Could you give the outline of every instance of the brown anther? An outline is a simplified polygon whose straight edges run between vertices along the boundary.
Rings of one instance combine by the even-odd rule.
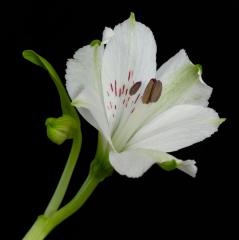
[[[143,82],[136,82],[136,84],[135,82],[131,88],[130,87],[129,93],[131,96],[135,94],[136,94],[136,93],[139,89],[142,83]]]
[[[162,89],[162,82],[160,80],[156,80],[156,81],[153,87],[150,98],[150,102],[157,102],[159,99],[161,95]]]
[[[162,90],[162,82],[160,80],[152,79],[151,79],[145,89],[144,93],[142,97],[142,101],[144,104],[148,104],[149,103],[158,101],[159,97],[160,98]]]
[[[150,98],[151,92],[153,88],[154,84],[155,81],[156,83],[156,79],[151,79],[145,89],[144,93],[142,97],[142,101],[144,104],[148,104],[150,102]]]

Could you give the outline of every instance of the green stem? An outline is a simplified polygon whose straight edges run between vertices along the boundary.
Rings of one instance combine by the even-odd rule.
[[[79,191],[72,200],[58,211],[53,215],[52,219],[54,223],[54,227],[63,221],[77,211],[85,202],[93,192],[98,184],[99,184],[100,180],[91,174],[89,174],[84,183]]]
[[[42,240],[59,224],[78,210],[85,202],[93,192],[97,185],[107,177],[111,175],[113,171],[113,169],[109,162],[108,158],[109,154],[108,155],[109,150],[108,143],[104,142],[104,138],[99,134],[97,151],[95,158],[92,162],[90,167],[90,171],[88,176],[80,189],[73,199],[63,207],[58,210],[47,215],[45,214],[38,217],[36,221],[28,232],[22,240]],[[56,204],[50,204],[55,207],[57,202],[58,204],[57,198],[55,200],[54,197],[52,202]],[[61,190],[57,190],[61,193]],[[60,194],[58,197],[62,195]],[[75,154],[72,155],[75,156]]]
[[[96,178],[92,172],[93,171],[91,171],[81,188],[74,198],[67,204],[59,210],[49,216],[46,216],[42,215],[38,217],[36,221],[32,227],[28,232],[23,239],[24,240],[43,240],[53,229],[53,228],[59,224],[75,212],[82,206],[92,193],[98,184],[102,179]]]
[[[80,152],[82,138],[80,129],[78,129],[74,138],[73,137],[73,141],[70,153],[66,164],[56,189],[44,213],[44,216],[49,216],[55,212],[59,207],[65,195],[67,189],[74,169]]]

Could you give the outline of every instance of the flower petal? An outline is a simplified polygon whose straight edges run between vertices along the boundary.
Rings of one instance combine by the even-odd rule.
[[[102,93],[101,76],[101,64],[104,48],[103,46],[99,46],[97,43],[93,46],[89,45],[82,48],[77,51],[74,56],[74,59],[69,59],[67,63],[66,76],[66,85],[68,92],[70,96],[73,101],[72,103],[79,111],[84,118],[97,129],[103,132],[103,133],[107,139],[110,139],[110,135],[107,117],[106,116]]]
[[[212,88],[208,86],[202,81],[201,74],[201,68],[197,65],[193,65],[186,54],[184,50],[182,50],[160,67],[157,73],[157,79],[162,80],[162,94],[160,98],[156,103],[146,104],[139,103],[133,114],[129,115],[131,116],[127,118],[127,126],[124,121],[118,128],[118,130],[115,134],[115,138],[114,142],[118,145],[122,142],[122,138],[127,140],[144,125],[151,121],[155,117],[164,111],[165,111],[175,105],[183,104],[187,104],[207,106],[208,104],[208,100],[212,92]],[[119,149],[120,149],[124,146],[120,146]]]
[[[111,145],[111,138],[108,124],[106,116],[104,112],[104,107],[100,102],[101,100],[99,94],[95,91],[89,88],[85,88],[78,94],[77,98],[72,101],[72,105],[76,107],[84,118],[97,129],[103,133],[105,137],[109,142]]]
[[[71,98],[73,101],[77,97],[80,91],[84,88],[88,87],[97,90],[101,89],[100,82],[100,78],[101,62],[104,48],[101,46],[94,46],[88,45],[78,49],[74,55],[74,58],[67,61],[67,65],[65,79],[66,77],[66,87]]]
[[[111,126],[111,131],[113,132],[118,123],[123,120],[127,120],[127,118],[133,110],[137,101],[138,95],[144,89],[144,85],[152,78],[155,78],[156,74],[156,44],[152,33],[150,29],[144,25],[134,20],[133,15],[129,19],[118,25],[114,29],[114,35],[106,46],[102,62],[102,80],[104,100],[106,106],[107,116]],[[131,96],[128,92],[135,82],[142,82],[141,87],[135,95]]]
[[[157,164],[164,163],[170,161],[175,160],[177,164],[177,168],[194,177],[196,176],[197,168],[195,165],[195,161],[191,160],[181,161],[183,160],[178,159],[171,155],[164,152],[145,149],[130,149],[120,153],[114,152],[110,152],[110,156],[109,158],[110,162],[114,168],[119,174],[124,175],[128,177],[136,178],[141,176],[155,163],[159,163]]]
[[[126,175],[128,177],[136,178],[142,176],[144,172],[146,172],[155,162],[155,161],[152,157],[146,153],[148,152],[141,149],[137,149],[135,150],[130,150],[119,153],[115,152],[110,152],[109,160],[114,169],[120,174],[122,175]]]
[[[105,27],[104,32],[103,30],[102,42],[103,44],[107,44],[114,35],[114,31],[110,28],[109,27]]]
[[[191,62],[186,53],[185,50],[181,50],[174,56],[161,66],[157,72],[157,79],[160,79],[162,81],[163,89],[162,95],[160,100],[158,104],[160,108],[165,110],[174,105],[179,104],[187,104],[207,106],[208,104],[208,100],[210,97],[213,89],[204,83],[201,76],[202,72],[200,65],[195,65]]]
[[[218,130],[218,126],[225,120],[219,118],[218,114],[212,109],[200,106],[194,105],[177,105],[162,113],[149,122],[138,131],[128,143],[128,147],[133,149],[142,148],[164,151],[165,152],[171,152],[186,147],[203,140],[211,135]]]
[[[196,177],[197,170],[197,166],[195,164],[197,163],[193,160],[188,160],[184,161],[181,161],[181,164],[180,162],[177,168],[182,171],[188,174],[193,177]]]
[[[156,163],[160,164],[165,163],[171,161],[175,161],[178,169],[184,172],[193,177],[196,177],[197,169],[196,163],[195,160],[186,160],[184,161],[177,158],[167,153],[159,151],[154,151],[148,150],[149,153]]]

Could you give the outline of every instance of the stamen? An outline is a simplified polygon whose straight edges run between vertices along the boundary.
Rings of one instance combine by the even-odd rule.
[[[159,80],[157,80],[154,85],[152,90],[150,98],[150,102],[157,102],[159,99],[161,95],[162,89],[162,82]]]
[[[152,79],[151,79],[146,87],[142,98],[142,102],[145,104],[146,104],[158,101],[159,97],[160,98],[162,90],[162,82],[160,80]]]
[[[141,86],[142,82],[136,82],[136,84],[135,82],[131,88],[130,87],[129,93],[131,96],[135,94],[136,94],[136,93],[139,89]]]
[[[142,101],[144,104],[148,104],[150,101],[150,97],[153,86],[155,81],[156,81],[155,79],[151,79],[147,85],[144,92],[142,99]]]

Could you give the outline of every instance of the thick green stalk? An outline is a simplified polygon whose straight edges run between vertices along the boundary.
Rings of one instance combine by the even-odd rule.
[[[112,168],[105,167],[103,159],[99,159],[96,154],[96,157],[91,164],[90,172],[84,183],[78,192],[72,200],[63,207],[57,211],[48,216],[42,215],[38,217],[36,221],[32,227],[25,236],[22,240],[42,240],[59,224],[78,210],[79,210],[93,192],[99,183],[102,181],[112,173]]]
[[[43,240],[55,227],[56,226],[67,218],[79,209],[85,202],[92,193],[100,181],[98,178],[96,178],[90,174],[87,178],[79,191],[76,195],[71,201],[58,211],[54,213],[49,216],[42,215],[38,217],[36,221],[32,227],[28,232],[23,239],[24,240]]]
[[[80,129],[77,129],[77,131],[73,139],[73,141],[70,153],[68,159],[61,177],[56,189],[44,213],[45,216],[49,216],[56,211],[59,207],[65,195],[67,189],[74,169],[77,162],[81,147],[82,138]]]

